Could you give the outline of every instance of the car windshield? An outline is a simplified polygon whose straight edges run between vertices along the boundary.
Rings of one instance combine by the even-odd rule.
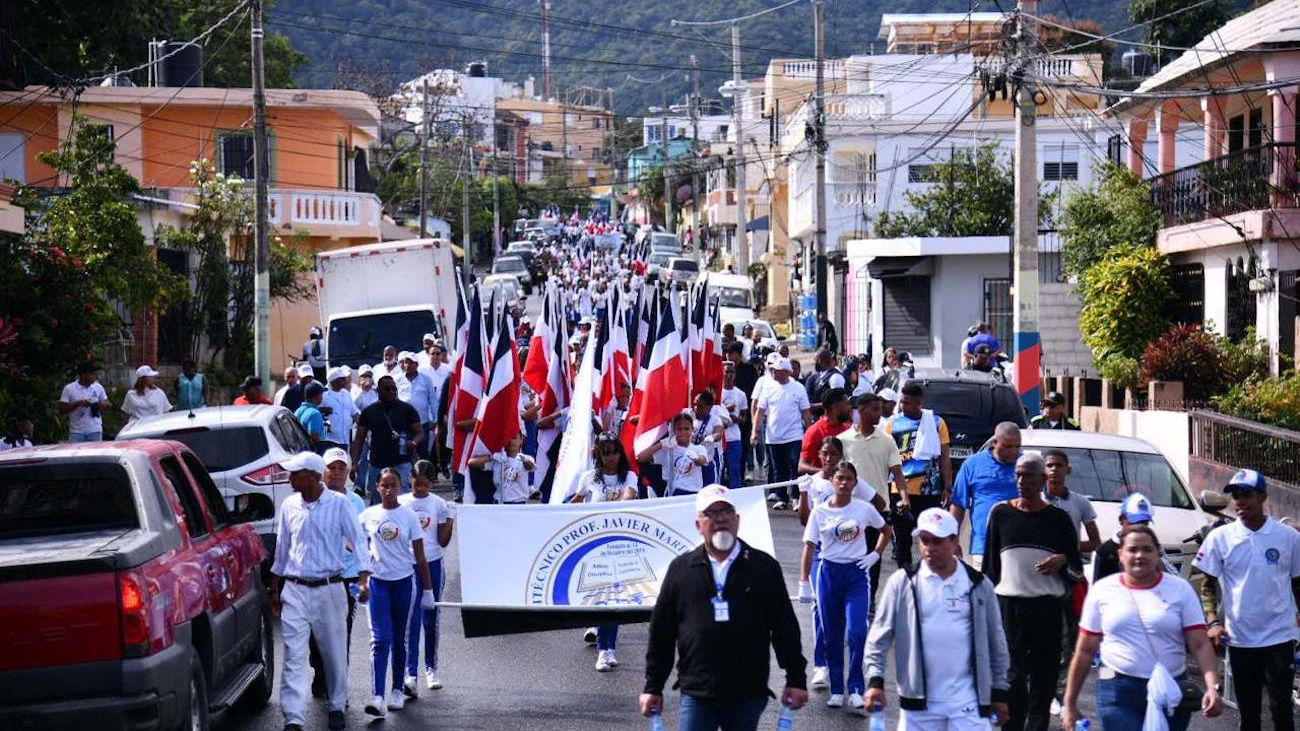
[[[657,233],[652,235],[651,240],[651,248],[656,249],[660,248],[665,249],[672,249],[681,250],[681,243],[674,234]]]
[[[22,465],[0,468],[0,540],[6,539],[107,530],[127,530],[140,527],[131,482],[125,468],[119,464],[48,462],[43,464]]]
[[[516,282],[512,279],[492,282],[485,282],[482,286],[480,297],[482,304],[485,309],[490,306],[494,296],[499,300],[504,299],[508,302],[518,298],[518,292]]]
[[[751,309],[750,294],[748,290],[738,288],[722,287],[713,288],[713,293],[719,297],[719,303],[721,307],[742,308]]]
[[[955,440],[978,445],[991,433],[999,422],[1010,421],[1025,427],[1023,412],[1013,390],[1009,388],[991,388],[987,385],[973,382],[949,381],[927,382],[924,387],[924,407],[932,410],[944,419],[950,434],[960,433],[969,435],[967,440]]]
[[[689,271],[698,271],[698,265],[694,260],[686,259],[679,259],[671,261],[669,265],[671,269]]]
[[[522,259],[515,257],[504,257],[497,260],[494,266],[494,272],[507,272],[526,271],[526,265]]]
[[[406,312],[361,315],[356,317],[335,319],[330,323],[329,348],[329,361],[331,365],[348,365],[356,369],[363,364],[381,363],[384,346],[392,345],[400,350],[419,350],[423,334],[440,331],[433,313],[427,310]]]
[[[673,257],[671,253],[665,252],[654,252],[649,258],[649,264],[654,265],[661,265]]]
[[[210,473],[223,472],[243,466],[265,457],[269,452],[268,442],[263,428],[259,426],[242,426],[233,428],[212,429],[204,427],[177,430],[147,436],[178,441],[189,447],[200,459]]]
[[[1069,489],[1088,496],[1091,500],[1118,503],[1134,492],[1142,492],[1155,506],[1191,509],[1193,504],[1182,482],[1165,458],[1160,455],[1104,449],[1066,447],[1062,449],[1068,456],[1071,470],[1067,483]]]

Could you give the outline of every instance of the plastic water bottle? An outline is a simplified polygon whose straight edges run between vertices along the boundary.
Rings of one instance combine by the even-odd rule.
[[[656,710],[651,712],[649,719],[649,727],[650,731],[665,731],[666,728],[660,711]]]
[[[886,731],[886,723],[885,712],[880,704],[874,704],[871,708],[868,718],[868,723],[867,725],[868,731]]]
[[[792,731],[794,728],[794,711],[789,704],[783,705],[778,715],[775,728],[779,731]]]
[[[1077,720],[1074,726],[1074,731],[1090,731],[1091,726],[1090,722],[1086,717],[1081,719]]]

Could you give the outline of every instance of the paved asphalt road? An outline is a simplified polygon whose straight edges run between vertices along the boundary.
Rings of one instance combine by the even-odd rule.
[[[373,727],[391,729],[442,729],[603,731],[647,728],[647,722],[636,714],[637,697],[642,686],[647,633],[644,625],[625,626],[620,634],[618,654],[621,666],[609,674],[594,671],[595,649],[584,645],[579,631],[564,631],[467,640],[463,637],[458,614],[453,610],[444,612],[444,637],[441,654],[443,689],[436,691],[421,690],[420,698]],[[367,718],[361,711],[369,689],[368,628],[365,610],[359,610],[352,638],[350,729],[367,727]],[[794,512],[771,514],[775,545],[792,595],[796,592],[801,530]],[[863,729],[866,722],[841,710],[825,708],[825,693],[814,693],[808,707],[797,715],[796,728],[838,730]],[[269,706],[258,714],[232,713],[217,728],[268,731],[282,728],[277,692]],[[1196,731],[1237,728],[1231,711],[1224,720],[1195,719],[1190,727]],[[461,596],[453,540],[446,597],[453,602]],[[797,606],[806,656],[811,657],[811,626],[808,608]],[[309,706],[308,729],[325,729],[325,706],[316,700]],[[675,728],[676,693],[668,694],[668,727]],[[774,729],[775,709],[771,704],[759,728]],[[783,676],[774,663],[771,688],[781,687]],[[1086,712],[1091,711],[1092,688],[1085,691]],[[896,721],[891,707],[890,728]],[[895,699],[891,681],[888,696]]]

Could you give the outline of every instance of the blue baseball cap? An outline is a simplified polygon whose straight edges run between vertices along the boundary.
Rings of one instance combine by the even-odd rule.
[[[1230,479],[1223,491],[1230,493],[1239,490],[1267,492],[1267,484],[1265,478],[1258,471],[1251,469],[1241,469]]]
[[[1128,523],[1144,523],[1151,522],[1153,517],[1149,499],[1143,493],[1133,493],[1126,498],[1121,505],[1120,514]]]

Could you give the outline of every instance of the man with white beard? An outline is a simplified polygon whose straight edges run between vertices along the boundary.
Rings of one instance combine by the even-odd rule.
[[[646,681],[639,703],[641,713],[647,717],[663,713],[663,689],[672,670],[675,652],[680,655],[676,673],[681,694],[678,727],[681,731],[754,730],[768,702],[770,645],[787,677],[778,701],[797,710],[807,702],[805,660],[801,651],[800,632],[779,563],[771,556],[736,538],[740,517],[727,487],[714,484],[701,489],[696,496],[697,527],[703,539],[703,545],[674,559],[667,570],[651,617],[646,662]]]

